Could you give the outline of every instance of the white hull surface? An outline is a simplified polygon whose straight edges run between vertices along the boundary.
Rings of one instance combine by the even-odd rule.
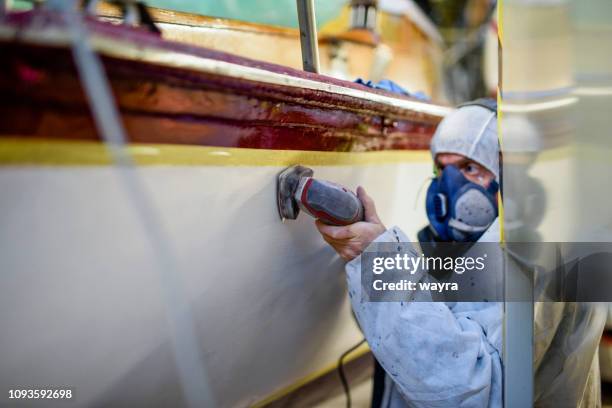
[[[314,229],[313,220],[302,213],[297,221],[280,222],[275,201],[276,175],[289,164],[301,163],[314,168],[316,177],[332,180],[354,189],[362,184],[376,201],[382,219],[389,226],[397,224],[413,237],[424,223],[424,189],[417,201],[417,192],[432,172],[427,151],[396,152],[390,161],[385,152],[354,154],[309,152],[302,157],[268,150],[251,151],[251,163],[224,166],[222,158],[242,149],[197,148],[186,148],[192,152],[218,156],[212,164],[149,163],[136,170],[165,229],[165,239],[177,256],[181,298],[187,301],[195,327],[195,335],[216,406],[229,407],[250,405],[335,363],[341,353],[363,338],[351,315],[343,273],[343,263]],[[74,397],[61,406],[179,406],[184,404],[166,314],[167,304],[156,263],[160,255],[153,252],[134,203],[121,182],[117,168],[108,164],[88,165],[57,163],[3,165],[0,169],[0,249],[0,321],[2,325],[0,389],[57,388],[71,389]],[[338,158],[357,157],[356,164]],[[30,400],[33,406],[47,402]]]

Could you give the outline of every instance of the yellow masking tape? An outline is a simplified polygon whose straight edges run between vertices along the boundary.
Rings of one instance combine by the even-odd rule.
[[[313,166],[318,165],[359,165],[416,162],[427,162],[431,160],[429,152],[425,150],[395,150],[364,152],[332,152],[235,148],[183,145],[143,144],[131,144],[127,147],[129,153],[138,165],[223,166],[286,166],[300,164]],[[18,138],[1,138],[0,143],[0,166],[17,165],[68,166],[111,165],[113,161],[104,144],[99,142],[37,140]]]

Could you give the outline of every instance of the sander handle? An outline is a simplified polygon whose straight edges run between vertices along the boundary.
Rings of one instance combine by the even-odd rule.
[[[336,183],[311,177],[302,177],[294,195],[294,199],[297,203],[300,209],[315,218],[329,225],[343,226],[364,220],[364,209],[360,200],[354,192]]]

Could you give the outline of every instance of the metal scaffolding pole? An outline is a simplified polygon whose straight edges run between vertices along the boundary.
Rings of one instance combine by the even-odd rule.
[[[534,294],[533,277],[530,271],[519,270],[510,258],[510,255],[506,251],[505,256],[505,299],[512,299],[504,302],[504,350],[503,354],[504,370],[503,376],[504,408],[526,408],[533,407],[534,395],[534,374],[533,370],[534,342],[534,305],[533,298]],[[524,300],[516,301],[518,293]]]
[[[320,69],[319,66],[319,57],[315,15],[314,0],[296,0],[300,33],[301,48],[303,64],[303,69],[309,72],[318,73]]]

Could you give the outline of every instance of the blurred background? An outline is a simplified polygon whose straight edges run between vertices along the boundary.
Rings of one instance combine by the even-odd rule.
[[[504,216],[506,237],[509,241],[544,242],[571,242],[612,243],[612,212],[609,207],[611,199],[609,185],[609,175],[612,171],[612,139],[610,135],[610,106],[612,98],[612,3],[604,0],[575,1],[565,0],[510,0],[503,3],[502,68],[502,117],[500,130],[504,155]],[[609,383],[612,379],[612,320],[608,311],[608,321],[599,350],[604,405],[612,405],[612,395]],[[544,385],[536,383],[535,396],[553,392]],[[579,336],[583,340],[593,334],[586,330]],[[535,323],[546,327],[547,322],[539,322]]]

